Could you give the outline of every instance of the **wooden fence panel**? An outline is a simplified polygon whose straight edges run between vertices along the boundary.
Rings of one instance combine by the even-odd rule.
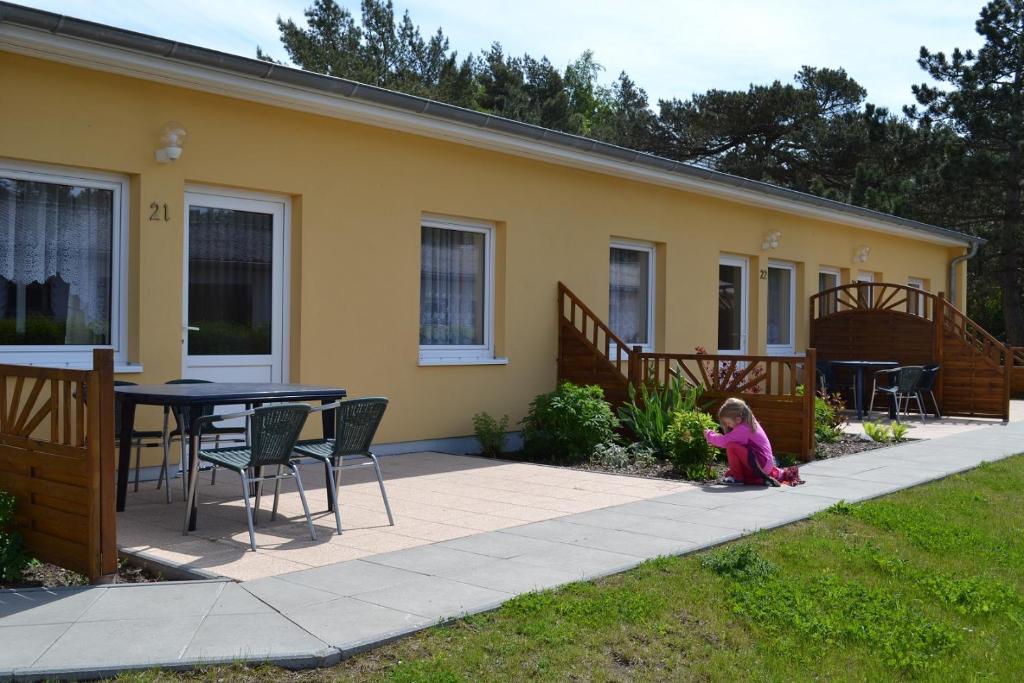
[[[92,370],[71,370],[0,364],[0,486],[18,499],[15,521],[17,530],[24,536],[28,552],[38,558],[87,575],[93,583],[116,574],[117,564],[115,500],[114,495],[113,355],[111,350],[95,350]]]

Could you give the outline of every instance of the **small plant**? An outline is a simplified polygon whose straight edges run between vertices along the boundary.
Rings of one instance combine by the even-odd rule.
[[[871,440],[880,443],[889,443],[893,438],[893,430],[887,425],[870,422],[864,422],[863,426],[866,434]]]
[[[652,450],[643,444],[635,443],[624,446],[613,442],[598,444],[590,458],[591,463],[610,469],[624,470],[632,468],[646,468],[654,466],[657,460]]]
[[[750,543],[742,543],[728,546],[701,556],[700,560],[703,567],[719,575],[736,578],[751,579],[766,578],[775,572],[775,568],[771,563],[764,559]]]
[[[906,424],[900,423],[895,423],[890,426],[891,430],[893,441],[898,443],[906,440],[909,428]]]
[[[0,489],[0,582],[7,583],[15,583],[20,579],[24,570],[29,565],[30,559],[24,552],[21,535],[12,530],[16,503],[14,496]]]
[[[528,453],[544,456],[557,463],[577,463],[589,458],[598,444],[614,441],[614,431],[619,425],[599,385],[579,386],[566,381],[554,391],[537,396],[531,403],[527,416],[522,420],[524,447]]]
[[[639,442],[654,452],[659,458],[669,458],[673,446],[668,435],[668,430],[674,414],[681,411],[694,410],[701,395],[701,388],[688,386],[684,382],[680,373],[676,373],[666,385],[649,387],[645,382],[640,385],[639,398],[634,386],[630,384],[628,388],[628,401],[620,407],[618,413],[623,424],[631,430]]]
[[[717,425],[714,419],[707,413],[696,410],[684,410],[674,414],[667,435],[671,442],[670,458],[676,471],[689,478],[706,479],[713,476],[711,469],[718,451],[705,440],[705,431],[715,429]]]
[[[816,441],[824,443],[835,443],[843,434],[843,427],[847,422],[843,413],[845,405],[840,394],[836,393],[830,394],[822,392],[818,392],[815,397],[815,403],[814,410],[815,414],[814,425]],[[804,385],[799,385],[797,389],[797,395],[803,396],[805,391]]]
[[[480,412],[472,417],[476,437],[480,444],[481,454],[490,457],[496,457],[504,452],[510,418],[505,414],[499,421],[485,412]]]

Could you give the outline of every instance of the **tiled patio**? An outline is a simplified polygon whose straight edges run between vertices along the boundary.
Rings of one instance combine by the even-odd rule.
[[[137,493],[129,492],[126,511],[118,517],[119,547],[124,552],[200,575],[251,580],[444,541],[656,497],[695,488],[687,483],[580,471],[477,457],[432,453],[385,456],[381,460],[396,525],[389,526],[375,478],[369,468],[344,472],[341,490],[343,535],[335,534],[333,513],[327,512],[323,468],[311,464],[303,466],[302,475],[319,537],[311,542],[294,482],[284,482],[277,521],[268,520],[273,495],[264,494],[257,532],[258,552],[250,552],[239,478],[233,472],[221,471],[212,487],[209,473],[202,473],[199,486],[200,506],[197,530],[184,537],[181,532],[184,509],[180,479],[172,480],[173,503],[167,505],[164,492],[156,490],[154,482],[144,482]]]

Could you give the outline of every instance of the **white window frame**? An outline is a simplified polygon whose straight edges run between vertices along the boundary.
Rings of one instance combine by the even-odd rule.
[[[924,293],[928,291],[926,290],[924,278],[908,277],[907,281],[908,287],[919,289],[923,293],[917,296],[917,315],[921,317],[926,317],[926,303]]]
[[[716,349],[719,355],[747,355],[749,350],[749,269],[750,263],[747,257],[720,255],[718,266],[732,266],[741,268],[741,285],[742,289],[740,327],[740,350],[730,350]],[[717,348],[717,318],[716,320],[715,332]],[[714,275],[718,280],[718,271]]]
[[[872,271],[858,271],[856,277],[856,283],[868,283],[873,284],[875,281],[875,273]],[[868,295],[866,299],[868,306],[872,308],[874,301],[874,287],[868,287]]]
[[[141,371],[141,366],[127,366],[127,292],[129,221],[129,180],[127,176],[31,163],[17,162],[0,159],[0,175],[18,180],[104,189],[113,192],[112,211],[110,345],[24,345],[0,346],[0,363],[83,369],[92,369],[92,349],[109,348],[114,350],[115,372]]]
[[[767,344],[768,337],[767,326],[769,317],[766,309],[765,325],[766,355],[773,355],[790,356],[795,354],[796,314],[796,298],[797,272],[795,263],[770,260],[767,264],[767,269],[789,270],[790,274],[790,290],[789,294],[790,304],[789,336],[790,344]],[[765,288],[767,293],[768,281],[766,280]]]
[[[824,274],[831,275],[836,278],[836,285],[837,287],[842,285],[842,277],[841,270],[837,268],[825,266],[820,266],[818,270],[819,275]],[[819,289],[819,292],[825,290]]]
[[[656,278],[655,274],[656,262],[656,245],[645,242],[617,239],[611,241],[609,247],[609,255],[612,248],[641,252],[647,254],[648,262],[647,331],[648,342],[640,345],[642,352],[648,353],[655,352],[655,308]],[[611,344],[610,352],[616,351],[616,344]],[[609,302],[609,324],[610,322],[610,300]],[[610,267],[609,269],[609,286],[610,284]],[[634,345],[630,344],[630,349]]]
[[[422,241],[422,227],[479,233],[484,235],[485,268],[484,279],[484,319],[483,323],[484,343],[480,345],[419,345],[419,365],[458,365],[507,364],[507,359],[495,357],[494,348],[495,269],[495,224],[487,222],[424,214],[421,218],[419,236]],[[422,277],[422,262],[420,266]]]

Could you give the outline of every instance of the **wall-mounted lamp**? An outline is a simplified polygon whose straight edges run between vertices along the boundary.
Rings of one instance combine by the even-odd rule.
[[[156,159],[158,163],[170,163],[175,161],[181,156],[183,143],[186,136],[186,132],[182,124],[175,122],[168,122],[162,127],[159,140],[159,146],[155,153]]]
[[[781,236],[781,232],[776,229],[765,234],[762,243],[761,248],[765,251],[778,248]]]
[[[863,263],[867,261],[870,255],[871,250],[869,246],[865,245],[860,245],[855,248],[854,253],[854,262],[859,263]]]

